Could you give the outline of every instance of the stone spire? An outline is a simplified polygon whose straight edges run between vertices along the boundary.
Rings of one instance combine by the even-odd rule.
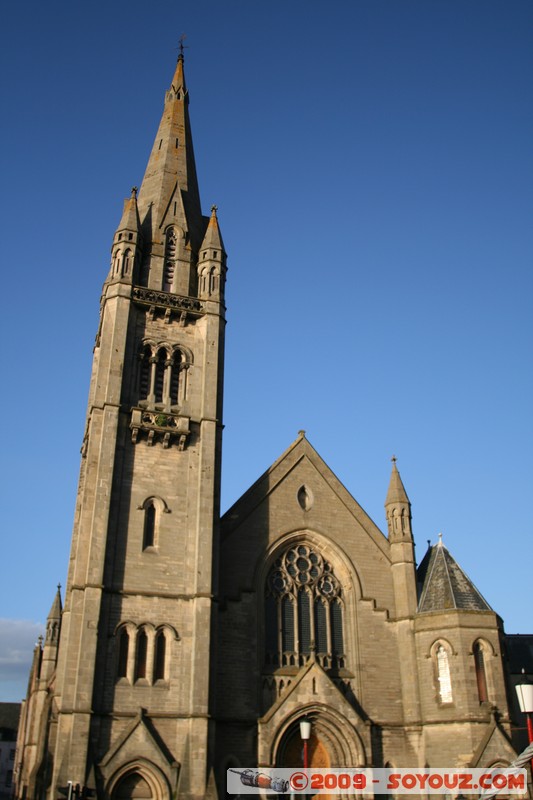
[[[134,275],[136,266],[139,260],[141,241],[141,229],[137,201],[137,187],[133,187],[129,198],[125,199],[122,217],[113,240],[110,272],[108,278],[108,282],[121,282],[131,283],[135,280]]]
[[[200,298],[206,299],[223,300],[226,269],[226,256],[218,222],[216,206],[212,206],[211,215],[205,236],[200,249],[198,267],[198,293]]]
[[[175,221],[183,229],[190,232],[197,249],[205,227],[202,216],[188,109],[189,97],[184,75],[183,54],[180,53],[171,85],[165,96],[164,109],[139,194],[139,212],[145,237],[151,240],[156,239],[158,232]]]
[[[40,677],[45,680],[49,680],[55,671],[60,636],[62,608],[60,585],[58,585],[56,594],[47,619],[46,632],[42,658],[41,672]]]
[[[396,612],[398,617],[407,617],[413,614],[416,609],[416,584],[414,546],[411,525],[411,506],[396,465],[396,457],[392,456],[392,470],[385,505],[391,556],[391,563],[396,604]]]
[[[407,539],[412,539],[411,522],[411,505],[396,465],[397,458],[394,455],[391,460],[393,465],[387,494],[385,504],[389,538],[389,541]]]
[[[218,207],[214,204],[211,209],[211,215],[205,236],[200,250],[209,249],[216,249],[225,255],[225,252],[220,230],[217,214]]]

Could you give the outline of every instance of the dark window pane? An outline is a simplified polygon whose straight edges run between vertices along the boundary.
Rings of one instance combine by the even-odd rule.
[[[145,508],[145,513],[143,537],[143,549],[154,546],[155,538],[155,522],[156,510],[152,502]]]
[[[124,629],[120,632],[119,641],[118,673],[118,677],[127,677],[127,669],[129,645],[129,633]]]
[[[317,652],[322,654],[326,654],[328,650],[327,643],[327,622],[326,618],[327,610],[326,606],[318,598],[315,602],[315,625],[316,631],[315,635]]]
[[[147,643],[147,637],[144,631],[140,631],[137,638],[137,645],[136,664],[135,679],[146,678]]]
[[[166,645],[166,638],[164,633],[161,630],[157,635],[155,643],[154,666],[154,680],[160,680],[165,679],[165,667]]]
[[[488,702],[488,696],[486,675],[483,650],[479,643],[476,643],[473,648],[475,665],[479,702]]]
[[[338,656],[343,656],[344,654],[343,632],[342,621],[342,606],[338,600],[334,600],[331,605],[331,630],[333,655]]]
[[[282,650],[285,652],[294,652],[294,611],[293,604],[288,596],[284,596],[281,601],[282,619]]]
[[[310,652],[311,642],[310,614],[310,609],[309,596],[305,590],[301,589],[298,594],[298,623],[300,650],[300,653],[307,654]]]

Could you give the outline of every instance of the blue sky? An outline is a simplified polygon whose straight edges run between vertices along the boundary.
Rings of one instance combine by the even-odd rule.
[[[204,213],[216,202],[228,256],[223,505],[225,509],[277,458],[301,430],[380,528],[393,453],[411,500],[418,561],[438,534],[512,632],[530,632],[532,453],[532,298],[533,130],[533,5],[525,0],[286,0],[166,1],[28,2],[5,10],[0,51],[2,62],[2,202],[4,282],[1,481],[3,524],[0,599],[0,700],[17,700],[24,694],[31,649],[53,599],[56,583],[65,581],[99,293],[108,269],[112,237],[131,186],[141,182],[176,59],[180,34],[186,33],[186,67],[195,149]]]

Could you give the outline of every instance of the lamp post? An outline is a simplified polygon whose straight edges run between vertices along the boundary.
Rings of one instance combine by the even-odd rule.
[[[304,769],[308,770],[308,742],[310,738],[311,732],[311,723],[308,719],[303,719],[300,723],[300,735],[303,742],[303,753]]]
[[[533,683],[526,677],[524,668],[522,668],[522,678],[520,683],[515,686],[521,712],[526,714],[528,736],[529,744],[533,743],[533,723],[532,719],[533,709]],[[532,767],[533,765],[533,758],[532,760]]]

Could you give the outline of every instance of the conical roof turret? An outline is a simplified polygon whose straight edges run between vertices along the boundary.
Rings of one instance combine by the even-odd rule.
[[[219,251],[225,255],[225,251],[220,231],[217,215],[217,206],[213,205],[211,209],[211,215],[205,235],[201,246],[201,250],[214,249]]]
[[[392,456],[392,470],[387,494],[385,502],[385,507],[392,504],[405,503],[411,505],[396,465],[396,457]]]
[[[137,201],[137,187],[133,187],[131,191],[130,197],[125,199],[122,217],[117,229],[117,233],[128,231],[138,233],[140,229],[140,222]]]
[[[385,504],[386,515],[388,527],[389,541],[412,541],[411,516],[411,505],[396,465],[396,457],[392,456],[392,469]]]

